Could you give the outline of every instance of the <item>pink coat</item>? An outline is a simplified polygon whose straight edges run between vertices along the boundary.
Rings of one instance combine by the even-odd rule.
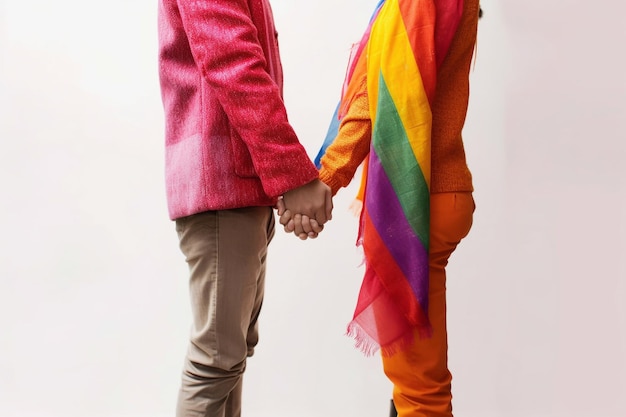
[[[252,206],[273,206],[278,195],[318,178],[318,173],[288,121],[282,97],[282,70],[272,13],[268,0],[159,0],[159,74],[165,117],[166,167],[166,188],[170,218],[174,219],[205,211]]]

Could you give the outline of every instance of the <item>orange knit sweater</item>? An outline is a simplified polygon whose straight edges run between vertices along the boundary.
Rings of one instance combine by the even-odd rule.
[[[465,0],[463,16],[446,57],[438,71],[436,96],[432,108],[433,123],[431,141],[431,193],[473,191],[472,176],[467,164],[462,135],[469,101],[469,73],[475,47],[479,9],[479,0]],[[347,113],[342,120],[337,138],[327,149],[321,160],[320,179],[331,187],[333,194],[350,183],[357,169],[369,153],[371,134],[371,124],[365,78],[360,83],[360,91],[355,97]]]

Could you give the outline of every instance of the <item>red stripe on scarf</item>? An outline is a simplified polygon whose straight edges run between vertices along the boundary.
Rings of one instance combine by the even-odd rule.
[[[407,279],[381,280],[384,276],[399,277],[404,275],[376,229],[366,209],[362,212],[363,226],[368,232],[363,235],[363,245],[367,261],[365,277],[361,288],[353,320],[348,327],[348,333],[355,337],[357,341],[357,347],[369,355],[378,348],[386,355],[391,355],[413,340],[413,328],[416,328],[422,337],[428,337],[432,332],[428,321],[415,297]],[[377,256],[367,256],[373,252]]]

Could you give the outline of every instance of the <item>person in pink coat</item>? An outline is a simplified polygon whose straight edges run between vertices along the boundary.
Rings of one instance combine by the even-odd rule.
[[[318,179],[318,173],[289,122],[282,97],[283,76],[271,7],[268,0],[158,0],[159,74],[165,120],[165,178],[169,217],[175,221],[181,249],[189,266],[191,308],[193,319],[189,347],[185,360],[177,408],[177,417],[238,417],[241,413],[242,379],[248,357],[252,355],[258,340],[258,320],[263,298],[267,249],[274,233],[274,207],[281,196],[288,209],[308,215],[322,225],[332,217],[331,189]]]

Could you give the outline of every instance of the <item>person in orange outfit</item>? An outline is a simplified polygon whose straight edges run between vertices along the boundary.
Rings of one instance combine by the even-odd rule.
[[[431,139],[430,222],[428,257],[428,313],[431,329],[429,337],[423,337],[416,328],[411,342],[402,348],[382,356],[384,373],[394,385],[391,415],[403,417],[452,417],[451,373],[448,367],[448,349],[446,319],[446,267],[449,259],[459,243],[469,232],[472,225],[474,209],[472,176],[467,164],[462,135],[469,101],[469,76],[477,35],[477,24],[481,11],[478,0],[461,1],[462,8],[456,30],[446,54],[437,67],[435,95],[431,105],[432,119]],[[356,84],[357,88],[341,121],[336,139],[328,146],[320,160],[320,179],[330,187],[333,195],[352,181],[358,168],[371,153],[372,119],[367,81],[363,79]],[[315,221],[287,210],[279,204],[280,222],[287,232],[293,232],[302,239],[315,236],[321,229]],[[363,186],[357,198],[363,199]],[[363,168],[366,175],[368,167],[366,163]]]

